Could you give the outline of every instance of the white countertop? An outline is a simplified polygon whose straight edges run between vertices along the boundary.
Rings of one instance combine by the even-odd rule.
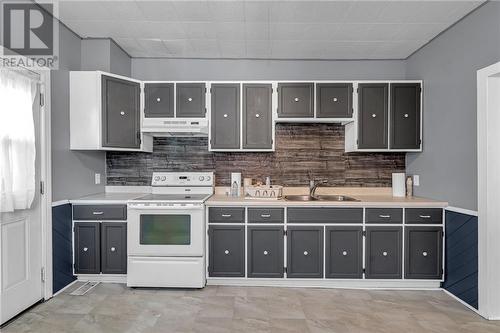
[[[86,196],[76,199],[70,200],[70,203],[75,204],[125,204],[129,201],[149,194],[144,192],[140,193],[141,192],[105,192]]]

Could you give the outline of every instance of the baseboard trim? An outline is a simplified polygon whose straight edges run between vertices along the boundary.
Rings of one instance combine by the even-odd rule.
[[[126,275],[104,274],[87,274],[83,275],[78,275],[77,277],[77,281],[86,282],[93,282],[114,283],[126,283],[127,281],[127,277]]]
[[[479,315],[481,315],[483,318],[487,319],[489,319],[485,317],[476,309],[461,299],[447,290],[446,289],[442,289],[443,291],[451,297],[453,298],[464,305],[465,306]]]

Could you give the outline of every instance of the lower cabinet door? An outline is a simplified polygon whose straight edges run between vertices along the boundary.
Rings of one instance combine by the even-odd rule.
[[[351,279],[362,278],[363,268],[362,256],[363,250],[363,238],[362,227],[326,227],[326,242],[325,246],[326,260],[326,265],[325,278],[338,278]]]
[[[283,257],[284,247],[283,249],[284,242],[283,227],[278,226],[276,227],[248,227],[248,277],[265,278],[279,278],[283,277],[283,270],[284,264]]]
[[[442,279],[442,255],[443,233],[441,227],[405,227],[405,278],[410,279]]]
[[[289,227],[287,233],[287,278],[323,278],[323,227]]]
[[[76,274],[100,274],[100,222],[75,222],[74,225],[74,269]]]
[[[209,276],[214,277],[245,277],[245,251],[244,226],[231,226],[211,225],[209,228]]]
[[[101,225],[101,271],[105,274],[127,274],[127,224],[122,222],[103,222]]]
[[[366,272],[365,277],[371,279],[397,279],[402,278],[402,227],[366,227]]]

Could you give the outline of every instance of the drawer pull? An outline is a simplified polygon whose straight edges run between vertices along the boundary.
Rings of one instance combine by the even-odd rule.
[[[299,102],[300,100],[297,96],[294,100],[295,102]]]
[[[348,254],[348,252],[344,250],[342,253],[343,256],[347,256]]]
[[[85,246],[83,249],[84,252],[87,252],[88,250],[87,246],[86,248]]]
[[[385,251],[381,254],[385,257],[388,255],[388,252]]]
[[[233,215],[229,214],[223,214],[220,216],[227,218],[231,217]]]
[[[110,250],[111,252],[115,252],[116,250],[116,248],[115,247],[111,247]]]
[[[389,218],[392,216],[390,215],[382,215],[382,214],[378,216],[381,218]]]
[[[429,215],[419,215],[420,218],[425,219],[429,219],[432,217]]]
[[[305,257],[306,256],[309,254],[308,251],[304,251],[303,253]]]
[[[425,257],[429,256],[427,255],[429,254],[425,251],[421,253],[423,254],[422,255]]]
[[[263,253],[266,257],[269,253],[266,249]]]
[[[271,214],[261,214],[262,219],[263,218],[267,218],[271,217]]]
[[[230,251],[226,249],[225,252],[224,250],[225,255],[229,255]]]
[[[95,211],[94,210],[93,215],[102,215],[105,213],[101,211]]]

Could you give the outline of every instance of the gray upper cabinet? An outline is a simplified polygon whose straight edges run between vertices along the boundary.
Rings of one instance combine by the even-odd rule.
[[[400,279],[402,276],[402,227],[366,227],[366,278],[373,279]]]
[[[326,227],[326,242],[325,246],[326,260],[326,268],[325,277],[328,278],[350,278],[348,279],[362,278],[363,270],[363,262],[362,258],[363,248],[363,238],[362,227]]]
[[[388,84],[384,83],[366,83],[358,85],[358,149],[388,149]]]
[[[238,149],[240,146],[240,84],[212,84],[211,89],[211,149]]]
[[[441,227],[405,227],[405,278],[410,279],[440,279],[442,276],[442,253],[443,233]]]
[[[140,148],[141,143],[140,122],[140,86],[138,83],[103,75],[101,80],[102,98],[102,146],[116,148]]]
[[[314,118],[314,83],[278,83],[278,117],[283,118]]]
[[[201,118],[205,117],[206,112],[205,99],[206,91],[206,87],[205,83],[176,83],[176,117],[181,118],[187,118],[196,117]]]
[[[323,278],[323,227],[289,227],[287,231],[287,277],[292,278]]]
[[[391,149],[420,149],[420,133],[421,91],[421,87],[420,83],[393,83],[390,85],[391,107],[390,146]]]
[[[272,149],[272,84],[243,84],[243,107],[242,111],[243,117],[243,149]]]
[[[263,227],[248,227],[248,261],[248,277],[267,278],[279,278],[283,277],[284,236],[283,234],[283,226]]]
[[[316,101],[317,109],[316,118],[351,118],[353,110],[352,104],[353,88],[352,83],[322,83],[316,85]]]
[[[174,83],[146,83],[144,86],[145,103],[144,114],[146,118],[174,117]]]
[[[245,229],[244,225],[238,226],[211,225],[209,228],[209,276],[214,277],[241,277],[245,276]]]
[[[100,222],[76,222],[74,225],[74,270],[76,274],[99,274],[101,269],[100,264]]]
[[[101,271],[105,274],[127,274],[127,224],[123,222],[103,222],[101,225]]]

